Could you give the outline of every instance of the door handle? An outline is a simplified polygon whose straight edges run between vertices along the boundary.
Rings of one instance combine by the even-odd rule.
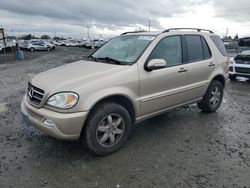
[[[178,72],[180,73],[187,72],[187,69],[183,67],[181,68],[180,68]]]
[[[209,67],[212,67],[216,65],[212,62],[210,62],[209,65]]]

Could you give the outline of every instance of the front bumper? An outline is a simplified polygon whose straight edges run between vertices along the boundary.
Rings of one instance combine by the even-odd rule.
[[[45,132],[49,135],[56,138],[64,140],[76,140],[80,137],[83,126],[89,112],[62,113],[57,112],[44,108],[37,108],[29,104],[27,100],[27,97],[25,96],[22,102],[21,106],[21,110],[23,114],[27,117],[25,121],[27,121],[28,119],[29,124]],[[46,119],[52,121],[54,125],[47,126],[44,122]]]
[[[250,77],[250,65],[240,64],[231,64],[230,63],[229,68],[228,74],[231,75],[237,76]],[[242,71],[243,70],[245,71]]]

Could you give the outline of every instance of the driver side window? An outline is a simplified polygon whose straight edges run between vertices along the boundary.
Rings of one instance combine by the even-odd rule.
[[[169,67],[177,65],[182,64],[182,54],[181,37],[179,36],[171,36],[163,39],[158,43],[150,55],[148,60],[157,59],[163,59],[167,62],[167,66]]]

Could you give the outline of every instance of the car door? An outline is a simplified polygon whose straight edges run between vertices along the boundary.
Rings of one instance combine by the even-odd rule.
[[[45,44],[41,42],[39,42],[39,50],[45,50],[46,48],[45,49]]]
[[[199,98],[203,96],[206,91],[207,87],[209,83],[209,76],[211,75],[215,68],[215,62],[213,61],[211,51],[204,37],[200,35],[185,35],[186,48],[187,56],[187,70],[188,68],[187,77],[187,93],[188,91],[187,97],[189,101],[194,100]]]
[[[168,36],[159,41],[159,42],[154,49],[147,59],[146,64],[153,59],[164,59],[168,65],[166,67],[158,70],[146,71],[145,69],[140,71],[140,80],[141,112],[141,116],[147,115],[153,113],[178,105],[186,101],[185,95],[186,79],[186,65],[182,65],[182,44],[180,36]]]
[[[39,42],[36,42],[32,43],[32,44],[36,51],[37,50],[41,50],[41,48]]]

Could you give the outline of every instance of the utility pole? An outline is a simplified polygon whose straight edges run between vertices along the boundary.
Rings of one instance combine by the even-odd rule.
[[[226,39],[228,36],[228,27],[226,30]]]
[[[88,40],[90,36],[89,35],[89,26],[87,26],[87,32]]]
[[[56,29],[54,29],[54,37],[56,37]]]
[[[148,26],[148,30],[150,33],[151,26],[151,22],[149,18]]]

